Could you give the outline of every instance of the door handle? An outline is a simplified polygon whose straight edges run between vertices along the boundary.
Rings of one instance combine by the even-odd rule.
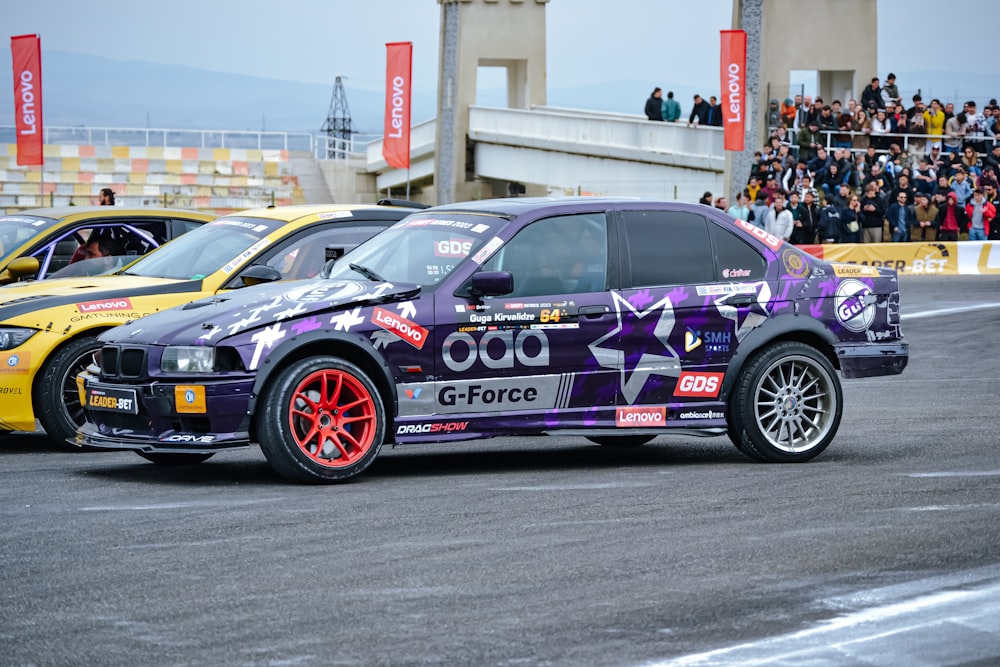
[[[610,307],[603,305],[599,305],[595,306],[583,306],[578,309],[578,314],[588,319],[598,319],[610,313],[611,311]]]
[[[726,305],[739,307],[744,306],[748,306],[754,303],[755,299],[753,295],[740,294],[729,296],[725,301]]]

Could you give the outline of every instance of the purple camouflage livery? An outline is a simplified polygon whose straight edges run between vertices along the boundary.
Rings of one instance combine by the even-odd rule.
[[[134,450],[157,463],[202,460],[217,451],[259,443],[272,467],[290,480],[327,483],[353,477],[369,466],[383,445],[550,433],[582,436],[601,445],[640,445],[661,434],[724,435],[754,460],[804,462],[824,451],[839,427],[844,402],[838,374],[846,378],[899,374],[905,367],[909,351],[900,329],[898,282],[892,269],[823,262],[750,225],[708,207],[666,202],[603,198],[527,199],[464,202],[414,213],[336,261],[318,280],[255,286],[149,316],[103,334],[100,370],[82,374],[80,384],[88,421],[77,436],[80,445]]]

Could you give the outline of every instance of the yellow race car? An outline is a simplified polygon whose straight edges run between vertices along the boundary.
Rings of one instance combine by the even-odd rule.
[[[267,281],[305,278],[317,275],[327,262],[414,211],[412,206],[380,205],[328,205],[324,206],[293,206],[249,210],[218,218],[109,275],[22,282],[0,288],[0,431],[36,429],[35,417],[49,436],[61,444],[73,436],[84,418],[76,385],[76,375],[90,363],[94,351],[101,347],[95,338],[103,331],[142,316],[228,290]]]
[[[0,285],[29,278],[41,279],[61,275],[81,275],[103,271],[132,260],[218,216],[212,213],[158,208],[131,208],[108,206],[90,207],[68,207],[36,209],[0,216]],[[97,241],[114,259],[101,262],[87,262],[87,245],[97,246]]]

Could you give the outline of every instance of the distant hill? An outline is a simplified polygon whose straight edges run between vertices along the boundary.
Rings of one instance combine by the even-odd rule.
[[[66,52],[44,50],[43,55],[44,119],[47,126],[67,126],[289,131],[319,132],[330,109],[334,81],[326,86],[215,72],[187,67],[162,65],[139,61],[120,61]],[[668,81],[651,82],[622,80],[567,88],[549,88],[547,103],[551,106],[641,115],[644,103],[655,85],[674,91],[685,115],[690,111],[692,95],[697,92],[707,96],[716,93],[717,81],[700,89],[673,85]],[[927,100],[934,95],[946,101],[960,102],[972,98],[983,104],[991,97],[1000,97],[1000,74],[978,75],[959,72],[897,71],[898,84],[906,101],[919,87]],[[355,129],[364,134],[381,134],[385,92],[354,88],[346,81],[345,92]],[[436,116],[436,92],[415,91],[412,99],[413,119],[416,124]],[[0,109],[10,110],[0,114],[0,124],[13,125],[13,86],[0,85]],[[494,107],[505,103],[503,90],[484,90],[479,93],[478,103]],[[11,73],[10,49],[0,49],[0,71]]]

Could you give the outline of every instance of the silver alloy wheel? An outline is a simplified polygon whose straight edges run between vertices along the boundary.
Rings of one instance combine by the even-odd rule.
[[[763,435],[772,446],[787,453],[797,453],[807,451],[821,443],[835,423],[837,410],[837,394],[834,384],[834,378],[816,360],[804,355],[791,355],[778,358],[766,368],[753,388],[753,409],[755,418]]]

